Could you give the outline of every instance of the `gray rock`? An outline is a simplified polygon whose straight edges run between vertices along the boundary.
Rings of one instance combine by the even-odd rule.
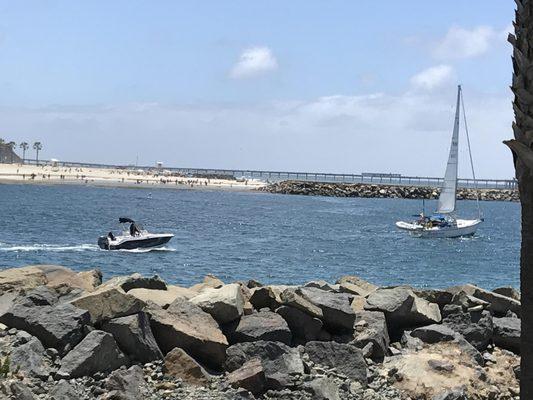
[[[494,289],[493,292],[518,301],[521,299],[520,292],[515,289],[512,287],[500,287]]]
[[[423,342],[418,338],[411,336],[411,331],[404,331],[404,332],[401,339],[401,345],[405,348],[412,350],[417,351],[423,348]]]
[[[49,375],[51,371],[50,367],[45,358],[45,350],[40,341],[33,336],[30,340],[20,345],[13,347],[10,356],[10,370],[13,371],[18,370],[28,377],[36,377],[42,379],[46,379]]]
[[[282,305],[281,299],[277,296],[272,288],[268,286],[263,286],[251,290],[250,302],[257,311],[264,308],[268,308],[273,311]]]
[[[494,337],[493,335],[494,344],[504,349],[510,350],[520,355],[521,320],[517,318],[502,317],[504,318],[493,318],[494,328]]]
[[[331,378],[325,377],[320,377],[304,384],[303,389],[309,392],[314,400],[340,400],[339,388]]]
[[[395,336],[406,328],[427,325],[441,322],[441,315],[438,305],[434,303],[430,303],[426,300],[415,295],[411,288],[402,286],[401,287],[387,288],[379,289],[369,295],[365,309],[373,311],[381,311],[385,313],[388,322],[389,334]]]
[[[492,292],[476,287],[472,295],[489,303],[490,303],[490,309],[497,315],[505,315],[509,310],[518,315],[520,315],[521,305],[520,301],[514,299],[497,293]]]
[[[150,322],[153,334],[160,349],[164,355],[174,348],[179,347],[201,362],[215,369],[219,368],[224,363],[228,341],[211,315],[205,312],[197,306],[182,298],[178,298],[165,310],[157,306],[151,306],[145,310],[150,316]]]
[[[414,293],[418,296],[424,299],[429,302],[438,304],[439,308],[441,309],[452,302],[453,294],[446,290],[436,289],[413,289]]]
[[[491,315],[488,311],[470,313],[461,311],[446,316],[443,320],[443,324],[449,327],[460,334],[477,349],[481,351],[485,350],[492,340],[493,332],[493,323]]]
[[[264,370],[260,358],[254,358],[245,362],[242,367],[232,372],[227,375],[227,380],[230,385],[234,387],[240,387],[254,394],[259,394],[263,393],[267,384]]]
[[[313,304],[321,309],[323,314],[323,322],[326,327],[334,332],[339,331],[352,331],[355,320],[355,311],[350,307],[351,297],[348,293],[335,293],[309,287],[297,289],[297,293],[301,295]]]
[[[39,306],[32,304],[36,297],[29,297],[15,303],[4,315],[0,316],[0,322],[11,328],[16,328],[25,331],[38,338],[45,347],[52,347],[62,352],[66,349],[74,346],[80,342],[83,337],[84,326],[90,322],[89,313],[70,304],[65,304],[43,305]]]
[[[82,398],[80,394],[76,388],[71,384],[67,381],[62,379],[51,389],[49,394],[51,400],[65,400],[80,399]]]
[[[199,306],[204,311],[210,314],[215,320],[221,324],[224,324],[236,320],[243,314],[244,298],[239,284],[229,284],[223,286],[220,288],[210,288],[206,289],[196,296],[190,299],[191,302]]]
[[[30,291],[18,301],[29,306],[36,306],[53,305],[58,302],[58,297],[57,293],[53,290],[45,286],[40,286]]]
[[[333,285],[324,280],[320,280],[316,281],[311,281],[305,284],[304,287],[315,288],[317,288],[325,291],[334,292],[334,293],[339,292],[340,287],[337,284]]]
[[[361,350],[351,345],[332,342],[322,342],[314,341],[305,344],[305,351],[308,355],[310,360],[317,364],[332,368],[336,368],[337,371],[345,375],[351,379],[359,382],[363,385],[366,385],[367,379],[367,366]]]
[[[336,282],[339,286],[340,291],[358,295],[363,297],[367,297],[371,293],[378,289],[378,286],[370,283],[356,276],[344,276]]]
[[[91,376],[98,372],[107,373],[128,364],[129,360],[119,349],[112,335],[104,331],[94,330],[87,335],[82,341],[61,360],[61,366],[56,375],[60,378],[75,378],[83,376]]]
[[[429,344],[448,341],[452,341],[456,338],[457,333],[448,326],[436,324],[432,324],[432,325],[421,327],[415,329],[411,332],[411,336],[418,338],[424,342]]]
[[[277,342],[257,341],[258,342],[239,343],[229,347],[227,350],[227,358],[225,364],[225,369],[231,372],[237,370],[246,362],[255,358],[259,358],[263,367],[266,380],[266,389],[271,389],[278,390],[292,385],[291,375],[304,374],[304,365],[297,349],[289,347],[281,343]]]
[[[148,316],[143,312],[134,315],[123,317],[113,319],[107,322],[102,326],[102,330],[111,333],[117,342],[119,346],[131,359],[145,363],[164,358],[160,350],[152,333]]]
[[[389,338],[387,325],[385,316],[383,312],[375,311],[358,311],[356,314],[356,320],[354,326],[354,339],[352,343],[361,349],[371,342],[372,346],[372,350],[370,357],[375,360],[383,360],[387,353],[390,342]]]
[[[147,398],[142,389],[142,385],[146,383],[143,375],[143,371],[141,367],[137,365],[135,365],[126,370],[120,369],[112,372],[105,381],[104,386],[107,391],[106,399],[115,400],[139,400]]]
[[[276,313],[280,315],[287,323],[289,327],[294,339],[302,343],[318,339],[323,324],[320,319],[314,318],[300,310],[289,306],[282,306],[276,310]]]
[[[232,342],[246,342],[262,340],[267,341],[275,341],[290,345],[292,338],[291,331],[286,321],[279,315],[270,311],[263,311],[242,317],[231,337]]]
[[[155,275],[151,277],[145,277],[137,273],[127,276],[122,276],[113,278],[108,281],[104,283],[104,286],[117,286],[121,288],[125,293],[132,289],[139,288],[157,290],[167,290],[167,285],[159,276]]]
[[[324,317],[321,309],[310,302],[302,296],[296,293],[296,291],[292,289],[285,289],[280,295],[281,300],[284,305],[293,307],[307,314],[312,317],[320,319]]]
[[[14,380],[4,381],[5,382],[0,381],[0,394],[2,394],[6,397],[0,397],[3,399],[30,400],[34,400],[37,399],[28,387],[27,385],[22,382]]]

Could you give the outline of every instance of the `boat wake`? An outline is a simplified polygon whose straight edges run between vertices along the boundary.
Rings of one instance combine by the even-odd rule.
[[[44,244],[20,245],[11,245],[3,243],[0,243],[0,252],[70,252],[95,251],[99,250],[98,246],[92,244],[70,245]]]

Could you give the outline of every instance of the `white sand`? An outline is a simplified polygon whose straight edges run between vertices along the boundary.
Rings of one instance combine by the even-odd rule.
[[[211,179],[187,177],[176,177],[155,169],[148,171],[99,168],[82,168],[54,167],[50,165],[39,166],[14,164],[0,164],[0,183],[57,184],[83,184],[101,186],[163,188],[213,188],[243,190],[250,190],[264,186],[265,182],[256,179],[240,180]]]

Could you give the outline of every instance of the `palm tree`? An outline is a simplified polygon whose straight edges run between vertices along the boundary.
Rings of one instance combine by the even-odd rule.
[[[21,143],[20,143],[19,147],[22,149],[23,153],[22,163],[24,164],[25,158],[25,153],[28,148],[29,148],[29,144],[27,142],[23,142]]]
[[[530,70],[533,63],[533,0],[515,0],[517,7],[514,26],[515,34],[510,34],[508,40],[513,46],[513,80],[511,88],[514,94],[513,106],[515,117],[513,128],[515,139],[503,142],[512,149],[514,163],[519,190],[522,215],[521,219],[522,233],[520,268],[521,292],[521,341],[520,396],[522,400],[528,400],[533,399],[533,75]]]
[[[16,143],[12,141],[10,141],[7,145],[11,150],[11,163],[13,163],[14,159],[13,157],[14,153],[14,148],[16,147]]]
[[[42,150],[42,146],[41,142],[35,142],[33,145],[33,149],[37,150],[36,151],[36,164],[39,165],[39,160],[38,155],[39,157],[39,151]]]

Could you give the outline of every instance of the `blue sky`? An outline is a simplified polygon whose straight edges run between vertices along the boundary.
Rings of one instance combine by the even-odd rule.
[[[415,1],[269,1],[90,1],[0,1],[0,135],[11,140],[44,141],[43,156],[63,159],[126,163],[136,160],[150,165],[159,160],[168,165],[185,166],[330,171],[340,172],[391,171],[409,174],[443,174],[453,115],[455,84],[463,83],[476,164],[480,177],[512,177],[511,157],[500,141],[511,136],[510,49],[505,40],[513,17],[513,3],[500,1],[455,1],[441,2]]]

